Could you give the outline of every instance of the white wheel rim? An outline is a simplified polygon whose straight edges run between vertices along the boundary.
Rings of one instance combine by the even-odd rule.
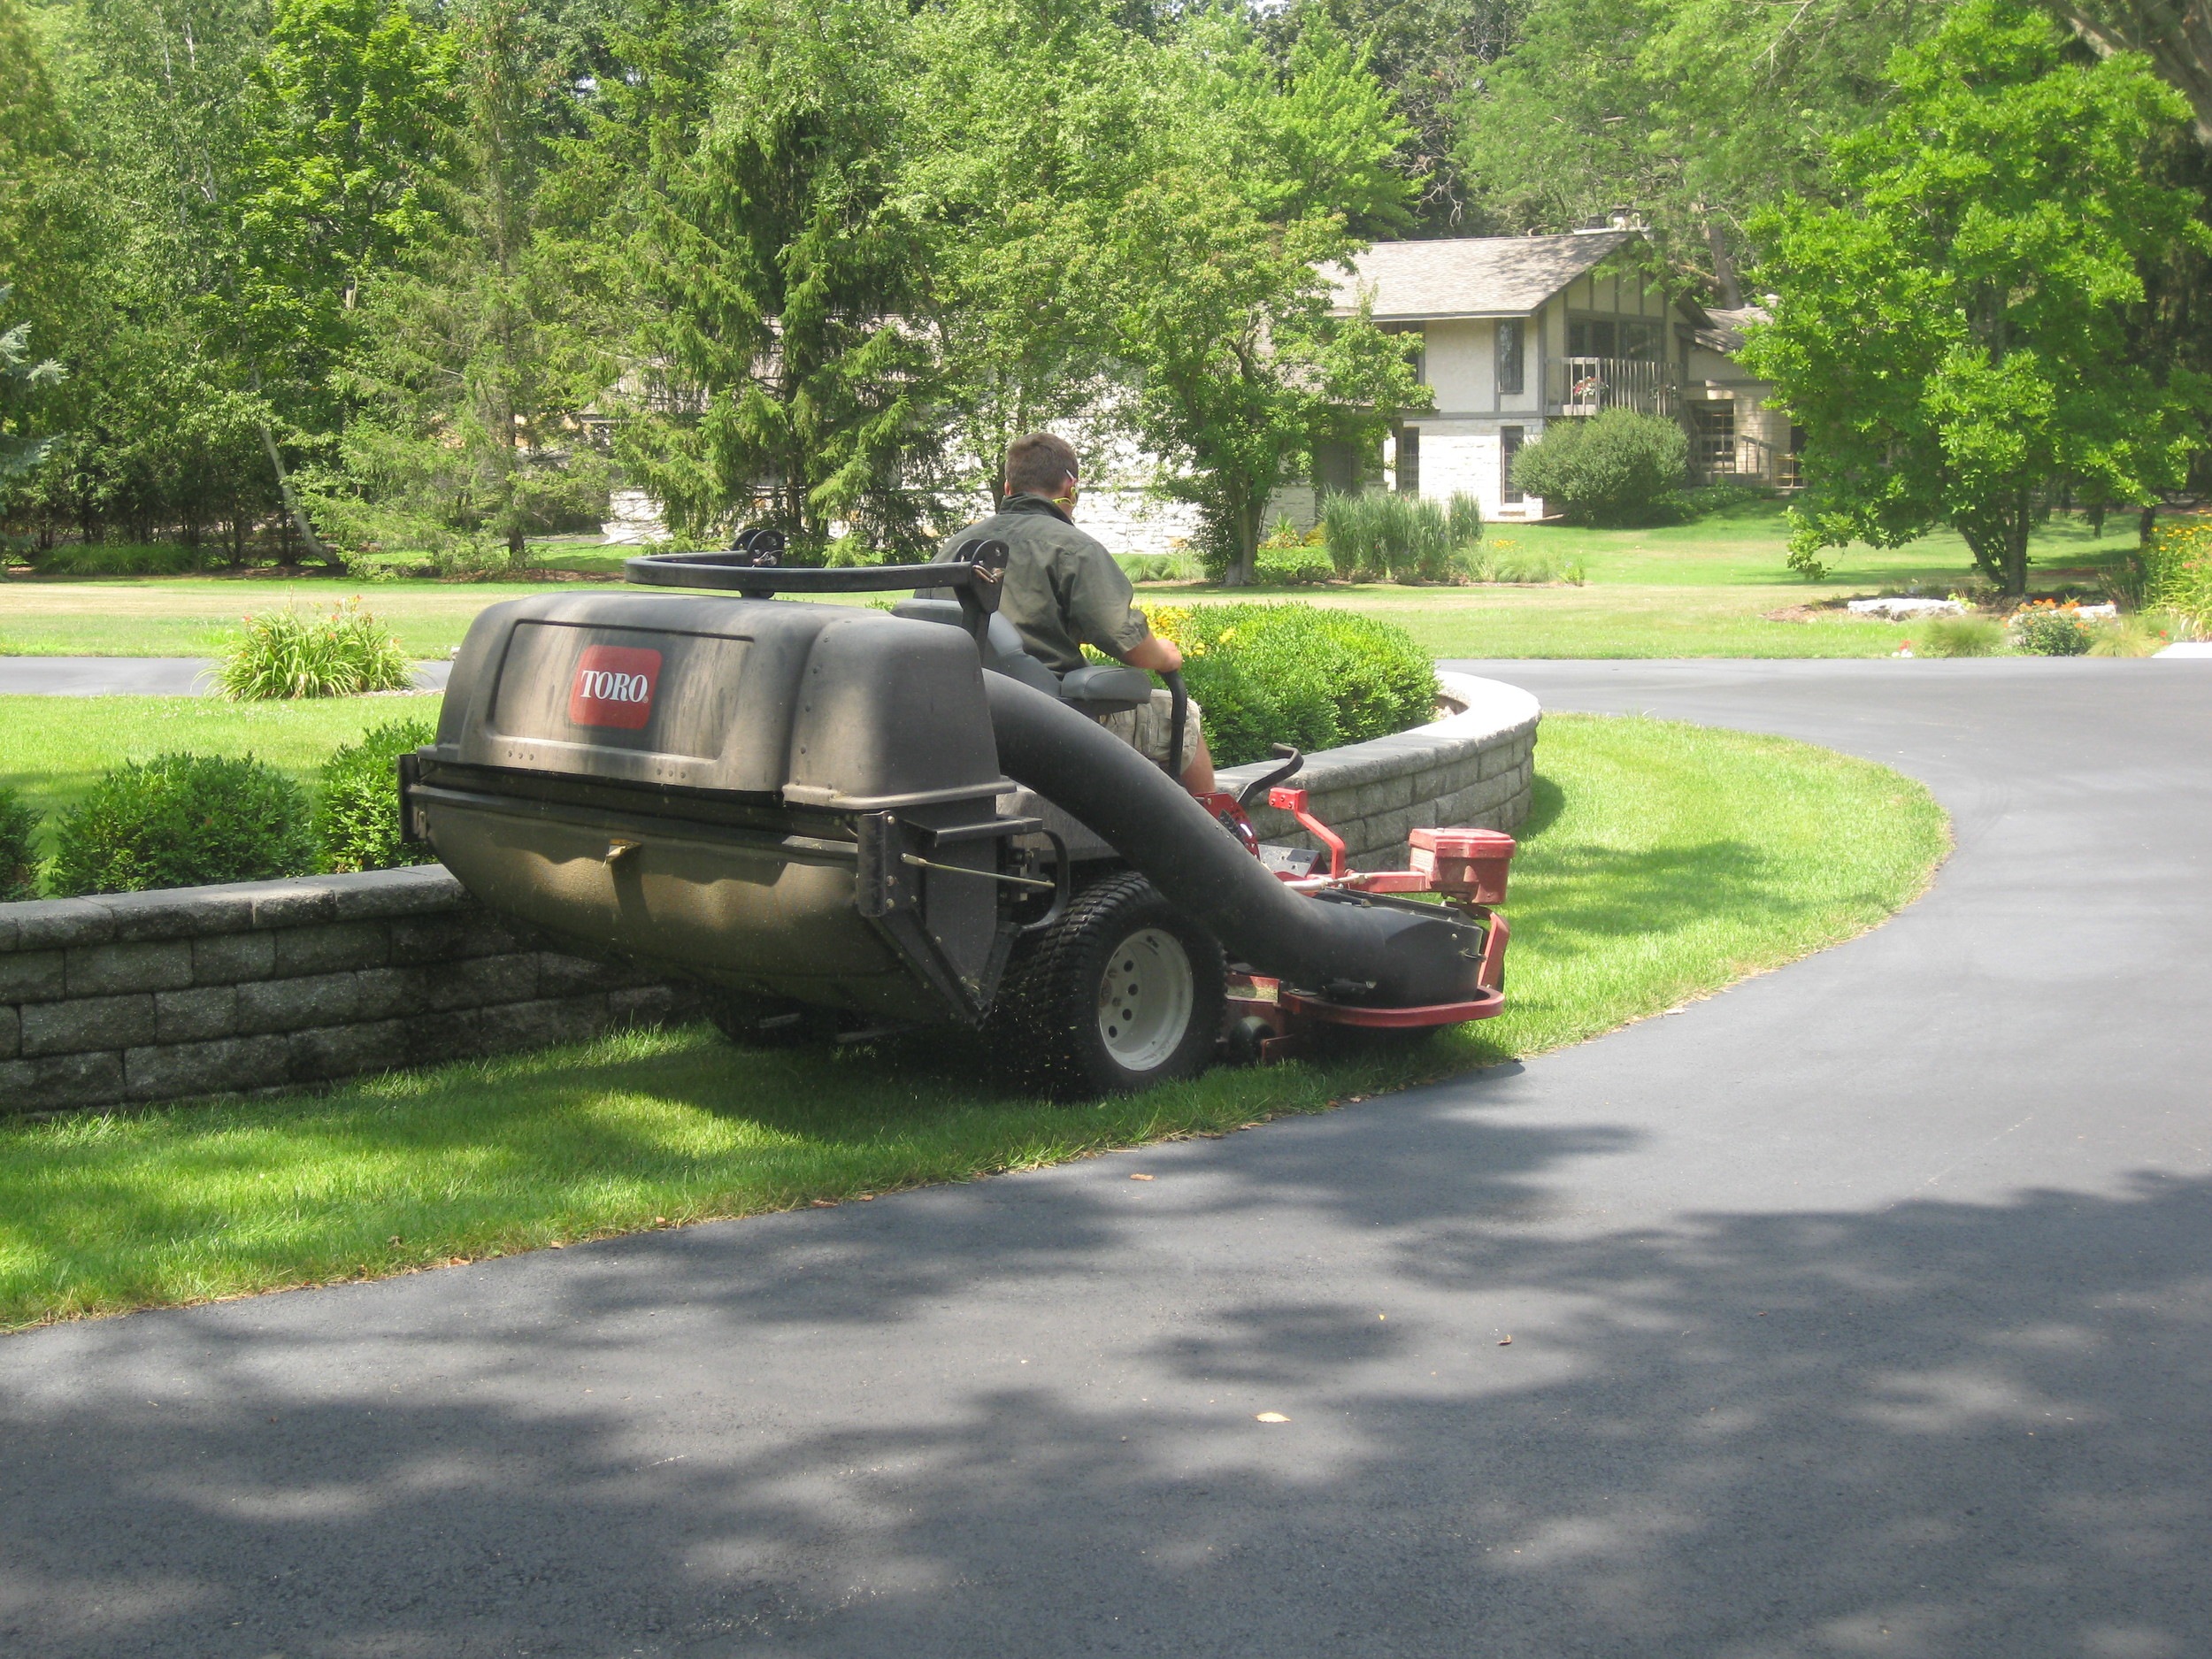
[[[1143,928],[1126,936],[1111,953],[1100,984],[1097,1010],[1100,1033],[1106,1050],[1124,1069],[1141,1072],[1156,1068],[1176,1052],[1187,1031],[1194,1000],[1194,974],[1187,951],[1173,935],[1159,928]]]

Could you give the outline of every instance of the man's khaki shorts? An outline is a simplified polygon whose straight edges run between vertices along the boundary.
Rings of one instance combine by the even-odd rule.
[[[1171,696],[1165,689],[1155,688],[1148,705],[1102,717],[1098,724],[1153,761],[1161,764],[1166,757],[1171,728]],[[1194,698],[1188,703],[1182,755],[1175,769],[1179,776],[1196,758],[1201,741],[1201,704]]]

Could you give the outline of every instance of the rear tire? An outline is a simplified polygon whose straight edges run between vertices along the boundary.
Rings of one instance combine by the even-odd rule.
[[[1225,1002],[1226,966],[1222,949],[1208,933],[1179,914],[1141,875],[1127,872],[1108,877],[1082,890],[1050,929],[1027,944],[1010,968],[988,1026],[994,1049],[1002,1066],[1022,1082],[1063,1099],[1133,1092],[1199,1073],[1213,1058]]]

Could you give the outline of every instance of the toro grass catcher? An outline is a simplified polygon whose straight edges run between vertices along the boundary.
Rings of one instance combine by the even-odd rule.
[[[576,953],[710,986],[716,1024],[737,1041],[856,1039],[931,1025],[979,1032],[995,1066],[1063,1097],[1143,1088],[1229,1059],[1286,1059],[1336,1035],[1411,1036],[1501,1010],[1509,837],[1483,829],[1416,829],[1408,869],[1359,872],[1289,780],[1296,753],[1240,793],[1196,797],[1094,721],[1149,698],[1151,679],[1130,667],[1091,665],[1058,678],[1029,654],[995,609],[1005,544],[970,541],[950,561],[850,570],[780,567],[780,537],[753,531],[731,552],[631,558],[632,583],[682,592],[549,595],[494,605],[478,616],[455,662],[436,742],[401,759],[402,820],[488,908],[541,930]],[[1311,832],[1321,850],[1261,845],[1245,812],[1262,795]],[[915,589],[892,613],[775,596]],[[1185,705],[1179,677],[1168,676],[1179,729]]]

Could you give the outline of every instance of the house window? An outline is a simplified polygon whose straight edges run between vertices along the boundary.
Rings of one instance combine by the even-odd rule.
[[[1513,460],[1525,442],[1525,429],[1519,426],[1502,426],[1500,431],[1501,466],[1501,500],[1503,504],[1520,504],[1525,499],[1523,492],[1514,486],[1511,477]]]
[[[1568,356],[1575,357],[1609,357],[1615,356],[1616,335],[1614,324],[1610,319],[1571,318],[1569,323]]]
[[[1386,323],[1380,326],[1380,332],[1392,335],[1412,335],[1416,345],[1409,357],[1417,384],[1428,384],[1425,348],[1425,325],[1422,323]]]
[[[1662,331],[1656,323],[1625,319],[1598,318],[1570,318],[1568,356],[1574,357],[1615,358],[1642,362],[1660,361]]]
[[[1417,495],[1420,491],[1420,472],[1419,429],[1416,427],[1401,427],[1397,433],[1395,463],[1395,487],[1400,493]]]
[[[1495,352],[1497,392],[1502,396],[1521,394],[1525,388],[1525,324],[1524,319],[1501,319],[1496,325]]]

